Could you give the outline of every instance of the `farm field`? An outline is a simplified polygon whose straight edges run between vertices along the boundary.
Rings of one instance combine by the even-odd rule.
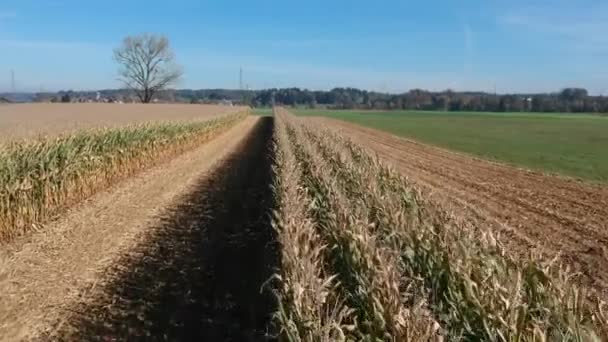
[[[224,267],[234,267],[223,256],[241,248],[238,244],[222,248],[230,229],[243,228],[240,221],[231,226],[229,218],[216,215],[227,207],[239,210],[248,210],[241,220],[264,220],[254,209],[262,205],[263,196],[269,192],[258,188],[264,184],[264,168],[256,161],[254,173],[240,173],[255,166],[246,161],[264,154],[265,132],[271,131],[271,122],[258,120],[250,117],[198,148],[122,183],[113,190],[97,194],[88,202],[45,226],[43,232],[2,245],[0,256],[0,340],[29,340],[42,335],[48,340],[87,340],[97,336],[115,336],[130,339],[144,338],[148,334],[179,332],[184,339],[188,332],[173,325],[171,316],[179,314],[185,320],[189,314],[228,315],[242,315],[232,303],[230,295],[239,289],[230,288],[230,278],[224,278],[221,289],[214,287],[214,279],[229,276],[217,273]],[[208,324],[199,333],[203,336],[213,336],[227,330],[221,325]],[[239,277],[250,282],[266,274],[252,266],[250,277],[239,271]],[[201,301],[216,297],[223,303],[203,309]],[[233,231],[244,239],[264,232]],[[198,302],[184,301],[189,292]],[[252,205],[243,206],[246,197],[251,195]],[[235,198],[223,197],[232,188]],[[162,300],[176,299],[172,307]],[[144,307],[149,308],[144,317],[140,316]],[[260,283],[250,283],[258,291]],[[151,320],[155,324],[151,329],[148,325]],[[210,217],[208,223],[201,217]],[[216,290],[227,291],[224,295]]]
[[[324,116],[342,120],[378,129],[397,135],[414,139],[426,143],[462,152],[519,166],[593,181],[608,182],[608,154],[604,152],[608,143],[608,117],[585,115],[561,114],[437,112],[394,112],[297,110],[296,114],[304,116]]]
[[[12,104],[0,106],[0,142],[9,139],[31,138],[41,135],[56,135],[80,130],[107,127],[114,127],[149,122],[201,120],[244,110],[244,107],[237,107],[206,105],[194,105],[157,104],[153,105],[137,104]]]
[[[543,263],[543,256],[512,253],[511,246],[503,244],[498,232],[481,223],[460,219],[458,209],[446,211],[433,195],[419,189],[416,183],[403,178],[408,172],[398,173],[380,163],[361,147],[366,145],[364,140],[351,141],[345,129],[328,130],[330,122],[297,120],[284,111],[279,111],[276,125],[279,138],[285,175],[283,200],[290,204],[280,208],[292,213],[285,216],[279,238],[283,246],[283,280],[290,285],[282,294],[285,308],[282,312],[283,326],[292,327],[294,336],[310,331],[297,329],[305,322],[322,328],[327,321],[332,326],[360,322],[354,333],[354,340],[381,337],[386,340],[436,340],[440,336],[448,336],[448,340],[491,340],[498,336],[531,340],[544,336],[548,340],[590,339],[592,330],[605,332],[604,328],[593,329],[594,321],[606,326],[605,316],[598,320],[590,306],[569,296],[579,297],[572,281],[554,264]],[[330,300],[331,305],[346,308],[323,313],[305,308],[320,307],[316,301]],[[329,293],[326,297],[318,298],[294,295],[291,289],[314,288],[310,293]],[[533,307],[552,314],[522,316],[521,311]],[[582,312],[577,318],[557,319],[565,312]],[[393,155],[407,157],[407,152],[392,151]],[[577,310],[565,302],[580,302]],[[311,334],[332,333],[321,328]],[[289,185],[297,188],[300,183],[305,189],[299,193]],[[317,249],[305,249],[305,245],[322,246]],[[542,292],[542,297],[526,295]],[[519,322],[509,326],[502,323]]]
[[[262,116],[272,116],[273,114],[273,109],[271,108],[256,108],[252,109],[252,114]]]
[[[331,128],[377,155],[402,173],[413,183],[435,197],[435,201],[478,226],[490,227],[504,236],[504,242],[510,245],[510,249],[524,255],[535,249],[553,256],[560,254],[583,278],[587,283],[598,288],[608,296],[608,263],[603,253],[598,253],[608,245],[608,222],[603,218],[608,217],[608,186],[597,185],[560,178],[489,162],[439,148],[413,142],[384,132],[337,120],[322,118],[310,118],[311,123],[319,127]]]
[[[517,169],[405,140],[383,132],[328,118],[299,118],[278,107],[271,113],[232,113],[206,120],[156,123],[132,130],[116,127],[104,132],[64,133],[62,139],[48,139],[50,149],[27,145],[0,155],[0,190],[0,211],[20,228],[0,245],[0,340],[141,340],[160,337],[164,340],[418,341],[492,340],[501,335],[504,340],[605,340],[608,336],[606,260],[602,258],[608,191],[606,187]],[[86,196],[64,196],[87,188]],[[563,251],[558,262],[550,262]]]

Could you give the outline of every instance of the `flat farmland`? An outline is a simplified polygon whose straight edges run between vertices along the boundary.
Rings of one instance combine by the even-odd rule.
[[[147,122],[188,121],[212,118],[223,114],[234,113],[245,109],[241,107],[202,105],[158,104],[151,105],[135,104],[87,104],[12,104],[0,106],[0,141],[10,139],[32,138],[42,135],[54,135],[86,129],[105,127],[116,127]]]
[[[608,143],[608,117],[570,114],[495,113],[384,111],[334,111],[298,110],[296,114],[306,116],[325,116],[381,130],[403,137],[488,159],[504,162],[517,166],[594,181],[608,182],[608,154],[606,150]]]
[[[225,115],[167,120],[160,113],[158,124],[138,125],[140,117],[110,124],[111,129],[61,134],[60,138],[25,139],[0,147],[0,294],[0,340],[145,340],[274,341],[407,341],[496,340],[496,335],[508,340],[608,340],[606,309],[608,263],[605,258],[608,193],[605,186],[529,171],[420,143],[377,130],[330,118],[300,118],[282,108],[253,112],[248,109]],[[100,118],[90,125],[76,127],[99,127]],[[64,127],[44,134],[68,132]],[[147,120],[154,115],[141,113]]]
[[[432,200],[475,226],[490,228],[501,236],[512,252],[524,255],[535,249],[553,257],[558,255],[582,276],[584,282],[599,289],[608,295],[608,263],[606,257],[606,247],[608,243],[608,226],[605,220],[608,215],[608,186],[591,184],[512,167],[471,157],[467,155],[419,143],[380,131],[337,120],[322,118],[308,119],[319,127],[330,127],[374,153],[397,169],[413,183],[425,191]]]

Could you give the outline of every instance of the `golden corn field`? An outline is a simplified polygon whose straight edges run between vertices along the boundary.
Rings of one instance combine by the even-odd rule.
[[[245,111],[228,111],[206,120],[145,121],[145,116],[125,125],[69,130],[61,134],[0,144],[0,340],[124,340],[301,341],[608,341],[608,313],[602,286],[589,283],[590,275],[579,276],[568,259],[531,250],[526,255],[510,248],[509,237],[482,221],[461,219],[469,214],[444,205],[437,197],[357,141],[320,121],[297,118],[283,108],[275,108],[272,117],[256,117]],[[187,117],[195,117],[197,107],[189,107]]]
[[[275,191],[280,203],[275,221],[282,250],[281,286],[279,290],[280,310],[277,316],[283,336],[290,341],[359,340],[371,341],[452,340],[519,341],[599,341],[608,338],[603,304],[589,299],[584,289],[578,288],[558,265],[529,259],[513,258],[495,238],[481,227],[460,226],[445,212],[427,202],[408,181],[344,138],[303,124],[284,111],[277,111],[275,138],[277,158]]]
[[[154,124],[145,124],[85,132],[56,138],[14,142],[0,146],[0,200],[2,204],[0,208],[0,241],[9,239],[37,226],[73,203],[80,201],[117,180],[149,166],[168,156],[177,154],[208,140],[245,117],[246,113],[239,113],[201,122]]]

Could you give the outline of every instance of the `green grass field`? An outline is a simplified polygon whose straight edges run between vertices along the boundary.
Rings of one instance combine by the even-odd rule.
[[[419,141],[519,166],[600,182],[608,182],[608,117],[568,114],[496,113],[392,111],[394,112],[295,110],[298,115],[331,117],[382,130],[401,136],[413,138]]]
[[[262,116],[271,116],[273,115],[273,111],[272,108],[253,108],[251,112],[252,112],[253,115]]]

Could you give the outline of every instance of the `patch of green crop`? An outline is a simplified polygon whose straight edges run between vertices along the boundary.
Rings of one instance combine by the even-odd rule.
[[[251,112],[253,115],[262,116],[273,116],[273,109],[271,108],[267,108],[263,107],[265,108],[255,108],[251,110]]]
[[[593,181],[608,182],[608,117],[579,114],[502,113],[452,112],[382,111],[334,111],[296,110],[297,115],[330,117],[385,131],[400,136],[411,138],[423,142],[489,159],[496,160],[519,166]]]

